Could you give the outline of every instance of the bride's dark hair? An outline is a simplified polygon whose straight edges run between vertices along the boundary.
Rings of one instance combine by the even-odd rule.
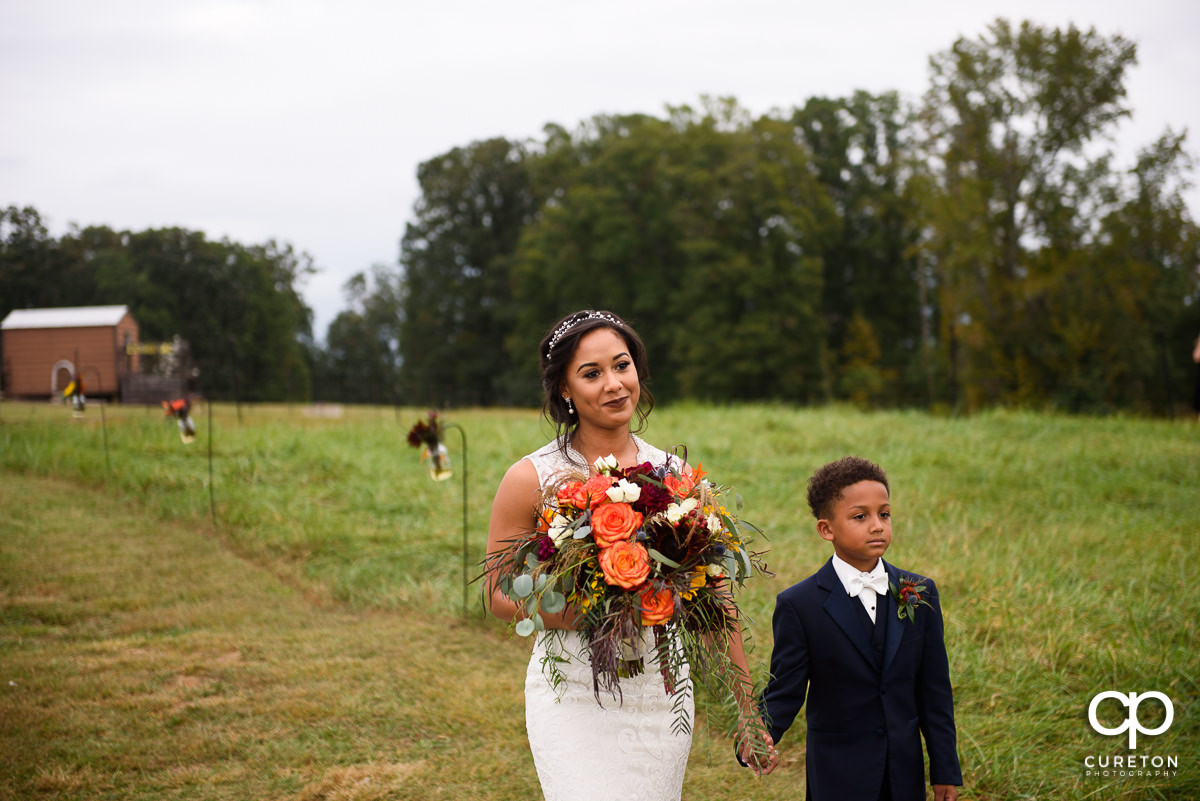
[[[582,310],[566,316],[547,331],[539,346],[539,356],[544,397],[542,413],[555,427],[556,436],[561,448],[565,449],[567,443],[579,424],[578,412],[569,412],[561,393],[565,373],[581,338],[592,331],[602,328],[611,329],[624,339],[638,376],[641,396],[636,411],[638,421],[634,433],[641,432],[654,405],[653,396],[648,386],[649,372],[646,349],[640,337],[632,327],[618,316],[608,311]]]

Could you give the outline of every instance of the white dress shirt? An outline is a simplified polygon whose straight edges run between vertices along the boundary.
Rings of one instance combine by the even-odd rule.
[[[872,571],[865,573],[859,570],[842,559],[835,553],[832,558],[833,566],[847,594],[853,595],[855,590],[860,586],[859,581],[875,583],[879,586],[886,588],[887,584],[887,575],[881,558],[877,561]],[[858,592],[857,596],[872,621],[876,621],[876,611],[879,593],[870,587],[864,587]]]

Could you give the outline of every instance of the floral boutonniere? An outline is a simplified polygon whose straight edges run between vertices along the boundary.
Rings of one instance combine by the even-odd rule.
[[[926,585],[917,582],[909,578],[901,578],[899,587],[893,582],[889,582],[891,592],[897,603],[897,617],[902,620],[907,619],[914,622],[917,608],[922,605],[930,605],[923,595],[926,589]]]

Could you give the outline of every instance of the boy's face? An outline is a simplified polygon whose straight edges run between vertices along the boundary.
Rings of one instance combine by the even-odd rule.
[[[844,488],[840,497],[834,503],[828,517],[818,520],[817,529],[821,537],[833,543],[835,551],[840,558],[863,572],[871,571],[890,545],[892,538],[892,524],[888,491],[884,485],[876,481],[864,480]]]

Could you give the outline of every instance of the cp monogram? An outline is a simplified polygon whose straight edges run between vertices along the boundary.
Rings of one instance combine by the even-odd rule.
[[[1088,720],[1093,729],[1100,734],[1110,736],[1118,735],[1128,730],[1129,750],[1135,750],[1137,734],[1156,735],[1163,733],[1169,728],[1173,720],[1174,711],[1172,702],[1165,694],[1158,692],[1137,693],[1133,692],[1126,694],[1113,691],[1098,693],[1092,700],[1088,709]],[[1117,700],[1128,709],[1127,717],[1119,726],[1112,728],[1102,726],[1097,717],[1097,710],[1102,701],[1109,698]],[[1148,698],[1156,699],[1162,703],[1166,713],[1163,723],[1155,729],[1144,728],[1140,722],[1138,711],[1141,702]]]

